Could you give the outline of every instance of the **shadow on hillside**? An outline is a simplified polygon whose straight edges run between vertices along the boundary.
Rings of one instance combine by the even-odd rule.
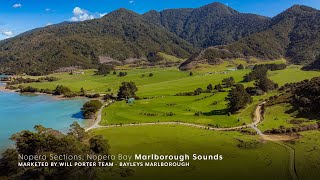
[[[209,116],[218,115],[227,115],[229,111],[227,110],[229,109],[222,109],[220,110],[215,110],[208,112],[203,113],[203,115]]]

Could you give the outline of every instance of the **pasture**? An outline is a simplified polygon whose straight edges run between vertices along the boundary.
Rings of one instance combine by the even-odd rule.
[[[229,92],[207,93],[203,93],[197,96],[174,96],[179,93],[192,92],[198,88],[206,89],[209,84],[216,85],[220,83],[225,78],[234,77],[236,83],[241,83],[246,87],[253,86],[254,82],[242,83],[243,77],[251,69],[237,70],[233,69],[239,64],[243,64],[246,66],[252,65],[242,60],[236,59],[236,60],[225,62],[217,66],[205,65],[199,65],[192,71],[194,75],[190,76],[188,72],[180,71],[175,67],[170,67],[136,68],[124,70],[116,70],[117,74],[122,71],[126,71],[129,75],[123,77],[119,77],[111,72],[108,76],[94,75],[95,70],[85,70],[83,74],[79,74],[59,73],[50,75],[60,78],[55,82],[32,83],[27,85],[41,89],[49,88],[53,89],[58,85],[63,85],[68,87],[73,91],[80,91],[81,87],[88,93],[102,93],[100,94],[112,93],[116,94],[121,83],[127,81],[134,81],[138,88],[137,96],[142,100],[136,100],[134,104],[129,105],[123,101],[119,101],[104,109],[102,116],[102,125],[127,123],[177,121],[221,127],[231,127],[251,123],[252,119],[252,113],[258,103],[272,95],[276,95],[277,91],[273,91],[261,96],[253,96],[254,102],[246,108],[242,110],[237,114],[229,115],[227,109],[227,102],[224,100]],[[301,66],[291,65],[284,70],[274,71],[269,71],[268,77],[280,85],[291,82],[296,82],[318,76],[320,76],[320,72],[312,71],[304,71],[300,70]],[[274,123],[274,125],[267,125],[270,121],[268,116],[263,125],[262,129],[277,127],[281,123]],[[279,60],[272,63],[283,63],[283,60]],[[148,77],[149,73],[153,73],[153,77]],[[254,62],[257,64],[263,63],[261,62]]]
[[[111,153],[115,155],[120,154],[126,154],[130,155],[139,154],[162,154],[166,155],[175,154],[188,154],[191,158],[193,154],[203,155],[218,154],[223,155],[223,160],[219,161],[204,160],[200,161],[195,161],[191,159],[189,167],[132,167],[135,171],[135,176],[127,179],[139,179],[149,177],[153,179],[174,178],[192,179],[196,178],[207,179],[237,179],[241,176],[241,179],[289,179],[288,168],[288,155],[286,149],[278,145],[271,142],[259,142],[259,136],[250,136],[241,134],[237,132],[218,132],[176,125],[150,125],[152,126],[128,127],[121,127],[102,129],[98,129],[93,132],[94,135],[102,135],[108,139],[111,147]]]

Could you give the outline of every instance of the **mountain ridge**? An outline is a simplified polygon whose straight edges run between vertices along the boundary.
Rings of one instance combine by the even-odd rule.
[[[258,15],[247,13],[241,13],[223,4],[215,2],[198,8],[174,9],[164,10],[160,12],[152,11],[148,12],[142,15],[151,22],[164,26],[165,28],[198,47],[205,48],[214,45],[225,45],[236,41],[251,34],[261,31],[268,26],[270,22],[270,18]]]
[[[66,23],[39,28],[26,32],[16,37],[5,40],[0,43],[0,61],[1,65],[0,72],[13,73],[46,74],[63,67],[76,66],[80,66],[84,68],[94,68],[99,64],[100,56],[118,61],[123,61],[127,59],[146,59],[147,55],[152,52],[162,52],[179,57],[186,58],[196,50],[191,44],[180,38],[173,33],[146,20],[140,15],[134,12],[121,8],[101,18],[87,21],[71,23]]]
[[[224,46],[214,46],[197,55],[194,55],[181,65],[181,69],[186,69],[191,68],[192,64],[196,64],[196,61],[218,62],[218,60],[232,58],[244,58],[255,57],[264,60],[272,60],[282,58],[288,59],[290,63],[296,64],[307,65],[314,62],[320,51],[320,11],[311,7],[300,5],[294,5],[285,11],[272,18],[269,27],[262,31],[253,34],[247,37],[242,38],[238,41]]]

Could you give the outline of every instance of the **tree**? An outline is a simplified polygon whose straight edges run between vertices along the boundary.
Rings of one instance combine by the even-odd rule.
[[[117,74],[116,71],[113,71],[113,75],[116,75]]]
[[[102,64],[98,67],[98,72],[97,70],[96,75],[105,75],[110,74],[111,71],[114,70],[114,69],[112,65]]]
[[[127,75],[127,72],[119,72],[119,75],[117,76],[122,77]]]
[[[239,70],[243,70],[244,68],[245,67],[241,64],[237,66],[238,71]]]
[[[88,134],[75,122],[71,127],[70,133],[66,135],[58,131],[48,128],[39,125],[35,127],[35,131],[31,131],[25,130],[15,134],[10,139],[14,141],[15,145],[14,149],[9,149],[4,152],[0,160],[0,169],[1,179],[55,179],[79,179],[79,177],[86,179],[91,179],[96,176],[99,169],[91,167],[81,167],[75,166],[66,168],[61,166],[53,166],[49,168],[40,166],[36,167],[26,166],[22,168],[17,166],[18,162],[33,162],[26,160],[18,159],[18,154],[31,155],[47,155],[46,160],[40,160],[43,162],[50,162],[49,154],[56,155],[62,155],[64,154],[82,156],[89,154],[97,155],[101,153],[105,153],[109,154],[109,145],[103,137],[94,137],[90,139],[84,139],[78,137],[88,137]],[[74,160],[70,160],[70,162],[81,161],[81,159],[74,158]]]
[[[231,78],[226,78],[222,80],[223,85],[228,88],[228,87],[232,87],[235,83],[235,81],[233,77],[229,77]]]
[[[150,72],[149,77],[153,77],[153,73],[151,73]]]
[[[93,115],[104,105],[98,100],[92,100],[90,101],[85,103],[81,109],[82,111],[83,116],[87,119],[89,119],[93,117]]]
[[[236,84],[229,92],[228,97],[227,95],[226,99],[228,102],[228,107],[230,112],[233,113],[234,113],[243,108],[248,104],[249,104],[252,102],[252,98],[246,91],[243,85],[241,84]]]
[[[75,137],[80,141],[83,141],[87,136],[87,132],[86,134],[85,129],[84,129],[76,122],[72,122],[74,123],[69,126],[71,127],[68,133],[68,135],[71,135]]]
[[[83,87],[80,89],[80,96],[85,96],[85,91]]]
[[[251,73],[245,75],[244,77],[244,81],[247,82],[254,81],[252,80],[257,80],[268,76],[267,75],[268,70],[266,66],[255,66],[255,67],[252,72],[249,72]]]
[[[104,137],[100,135],[92,137],[89,141],[90,147],[90,148],[94,153],[98,154],[109,155],[110,153],[109,151],[110,147],[107,140],[103,138]]]
[[[71,90],[69,88],[62,85],[58,85],[54,91],[54,95],[61,95],[69,93],[71,93]]]
[[[157,53],[155,52],[150,52],[147,56],[147,60],[152,63],[154,63],[159,62],[164,60],[164,58]]]
[[[193,72],[191,72],[190,71],[189,76],[193,76]]]
[[[215,85],[214,90],[218,91],[219,93],[223,88],[220,83],[217,85]]]
[[[137,93],[138,89],[135,84],[134,82],[122,82],[121,86],[119,88],[118,95],[118,99],[134,98],[136,97],[135,93],[136,91]]]
[[[210,83],[207,87],[208,92],[209,91],[212,91],[213,89],[212,83],[211,85]]]
[[[267,78],[268,77],[264,77],[260,79],[254,84],[258,87],[258,88],[265,92],[267,92],[271,90],[277,89],[278,88],[278,84],[273,82],[273,81]]]

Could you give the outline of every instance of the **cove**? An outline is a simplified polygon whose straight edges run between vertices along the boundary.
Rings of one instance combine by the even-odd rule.
[[[52,96],[44,95],[38,95],[28,94],[28,95],[4,91],[0,91],[0,152],[13,145],[13,142],[9,140],[12,134],[19,132],[22,130],[33,130],[34,125],[43,125],[44,127],[51,128],[58,130],[65,133],[68,131],[70,125],[76,120],[81,126],[84,126],[86,122],[83,118],[81,113],[81,109],[82,105],[87,101],[83,98],[67,99],[58,99]]]

